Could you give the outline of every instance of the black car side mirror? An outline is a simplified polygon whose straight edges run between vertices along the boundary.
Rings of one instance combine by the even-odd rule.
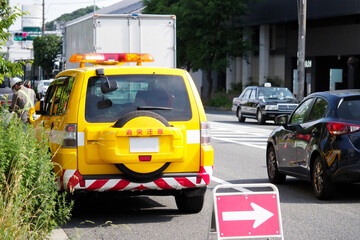
[[[285,114],[281,115],[280,115],[275,118],[275,123],[279,125],[283,125],[288,123],[289,115]]]

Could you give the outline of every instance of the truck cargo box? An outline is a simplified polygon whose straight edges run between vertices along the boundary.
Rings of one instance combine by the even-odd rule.
[[[64,47],[67,69],[78,67],[78,64],[69,63],[69,59],[73,54],[78,53],[149,53],[154,57],[155,61],[150,63],[143,63],[144,66],[165,67],[176,67],[176,17],[172,15],[133,14],[132,14],[97,14],[75,20],[66,24],[65,28]]]

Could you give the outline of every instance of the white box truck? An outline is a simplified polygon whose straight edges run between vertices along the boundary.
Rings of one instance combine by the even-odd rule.
[[[64,49],[63,55],[66,59],[66,69],[73,68],[77,68],[79,64],[69,63],[69,58],[76,53],[150,53],[156,61],[148,63],[143,63],[144,66],[163,67],[176,67],[176,19],[175,15],[132,14],[95,14],[78,19],[68,23],[65,26]]]

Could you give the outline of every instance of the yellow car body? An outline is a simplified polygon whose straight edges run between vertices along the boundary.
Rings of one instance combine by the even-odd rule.
[[[210,129],[198,91],[189,73],[182,69],[159,68],[136,66],[122,66],[103,63],[86,68],[81,60],[80,68],[67,70],[58,74],[50,86],[44,99],[36,104],[35,108],[40,117],[33,122],[40,137],[43,127],[47,135],[60,189],[71,192],[84,191],[124,191],[148,194],[164,193],[175,196],[179,210],[186,212],[197,212],[201,210],[204,194],[213,171],[213,149],[210,142]]]

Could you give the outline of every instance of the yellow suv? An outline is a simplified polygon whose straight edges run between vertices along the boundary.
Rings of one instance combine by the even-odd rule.
[[[188,71],[178,69],[145,67],[141,66],[141,62],[154,61],[150,54],[77,54],[70,57],[70,62],[80,62],[80,68],[62,71],[50,85],[44,99],[36,104],[35,111],[41,116],[33,122],[39,135],[42,127],[46,130],[60,189],[68,192],[89,191],[127,191],[128,193],[154,195],[174,195],[178,209],[182,212],[195,213],[202,210],[206,188],[209,183],[213,168],[213,149],[210,143],[211,138],[209,125],[206,118],[203,106],[196,87]],[[126,62],[137,62],[137,66],[118,66]],[[85,63],[93,63],[94,67],[84,67]]]

